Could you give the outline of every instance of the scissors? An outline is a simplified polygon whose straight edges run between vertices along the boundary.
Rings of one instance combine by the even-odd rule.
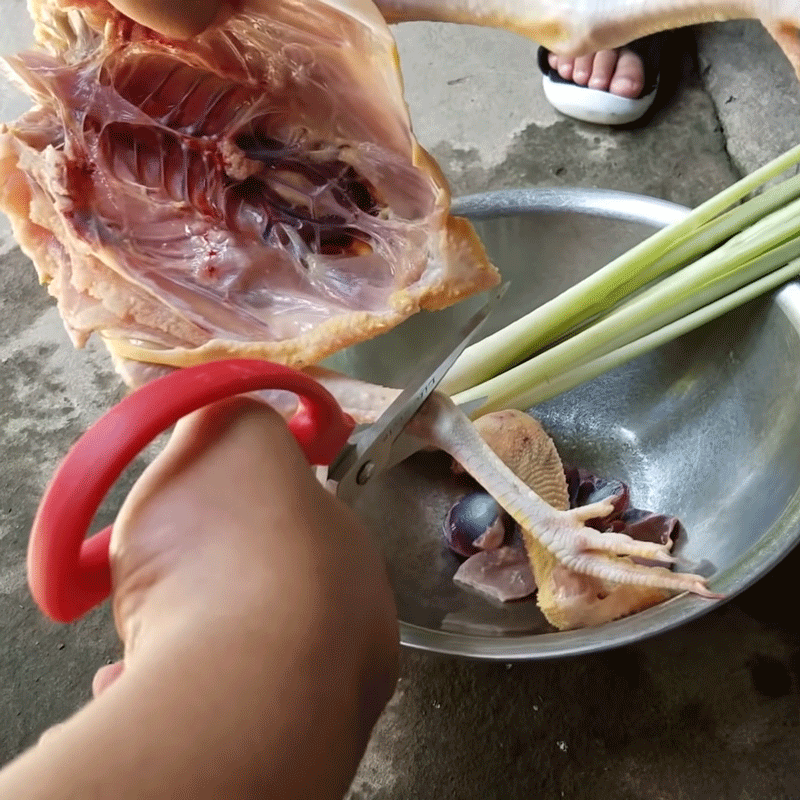
[[[235,395],[264,390],[284,390],[298,395],[298,408],[287,424],[311,465],[329,466],[329,478],[338,482],[336,495],[350,506],[373,477],[419,449],[422,443],[402,431],[437,386],[460,354],[473,339],[503,293],[505,286],[494,292],[486,304],[459,329],[446,336],[418,368],[402,392],[373,425],[357,430],[354,421],[323,386],[299,370],[260,360],[230,359],[182,369],[149,383],[124,399],[93,424],[68,452],[45,491],[32,526],[27,557],[29,587],[36,603],[47,616],[58,622],[73,622],[106,599],[111,593],[109,546],[113,525],[86,539],[93,519],[107,493],[126,468],[144,448],[183,417],[207,405]]]

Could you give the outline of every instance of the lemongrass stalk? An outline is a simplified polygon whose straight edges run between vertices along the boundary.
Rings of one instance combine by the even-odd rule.
[[[638,335],[621,337],[616,342],[606,338],[603,346],[597,347],[589,340],[576,341],[575,337],[554,348],[543,353],[504,373],[454,396],[457,404],[471,402],[479,398],[488,398],[480,407],[480,413],[508,407],[510,402],[517,403],[515,398],[523,397],[527,400],[529,394],[542,384],[560,385],[561,377],[582,369],[584,365],[593,362],[665,327],[676,322],[705,306],[697,306],[688,312],[683,308],[672,315],[662,314],[656,323],[655,318],[648,324],[642,320],[636,329]],[[778,271],[773,267],[769,269],[750,270],[749,274],[759,279]],[[764,261],[776,262],[770,253],[753,262],[756,267]],[[713,302],[723,300],[734,292],[721,292]],[[800,257],[800,240],[793,247],[793,256]],[[740,284],[739,291],[757,280],[749,280]],[[614,324],[616,314],[611,314],[608,323]],[[779,263],[785,265],[788,259],[782,258]]]
[[[659,312],[655,312],[637,325],[626,326],[610,318],[625,307],[616,309],[607,315],[609,325],[619,325],[619,332],[617,336],[606,338],[602,346],[595,348],[590,357],[610,351],[644,335],[738,289],[782,267],[791,260],[800,256],[800,235],[750,260],[732,265],[731,270],[714,279],[690,288],[681,296],[676,293],[675,299],[667,305]],[[659,298],[653,297],[654,304],[659,303]]]
[[[637,291],[656,279],[692,262],[710,251],[715,247],[800,196],[800,175],[796,175],[707,223],[696,231],[684,237],[664,255],[643,270],[627,283],[608,295],[609,307],[627,297],[634,296]],[[584,319],[565,334],[575,336],[603,317],[608,311],[604,309],[590,315],[588,308]],[[563,336],[548,343],[557,344],[567,336]]]
[[[500,331],[467,348],[447,375],[442,385],[443,391],[454,394],[500,372],[572,328],[583,319],[609,307],[608,296],[620,287],[635,279],[636,274],[664,255],[675,243],[715,218],[760,186],[800,162],[800,144],[706,201],[681,220],[662,229],[582,281]]]
[[[647,335],[637,339],[600,357],[550,378],[546,378],[535,382],[520,392],[497,390],[480,408],[470,411],[473,418],[492,411],[511,408],[526,410],[574,388],[665,344],[780,286],[800,274],[800,262],[799,258],[753,282]],[[456,403],[462,402],[460,394],[453,397]]]
[[[634,279],[608,295],[608,299],[617,302],[655,279],[697,259],[728,239],[794,200],[800,197],[800,175],[795,175],[751,199],[700,227],[697,231],[686,235],[661,257],[635,275]]]
[[[706,255],[690,267],[672,275],[616,309],[588,328],[535,357],[504,373],[458,394],[459,402],[486,396],[493,397],[502,386],[505,394],[513,387],[513,392],[518,393],[539,380],[553,378],[566,369],[570,369],[669,323],[783,265],[800,254],[800,200],[794,202],[739,234],[722,247]]]
[[[776,269],[795,257],[800,246],[800,200],[796,200],[745,229],[718,248],[699,259],[693,264],[649,287],[597,320],[618,328],[617,338],[604,337],[602,341],[596,340],[597,347],[606,352],[703,305],[759,277],[767,271]],[[645,307],[643,324],[637,327],[628,312],[642,314]]]

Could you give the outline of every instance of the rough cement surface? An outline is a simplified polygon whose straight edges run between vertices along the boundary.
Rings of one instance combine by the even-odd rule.
[[[555,112],[544,98],[533,44],[504,32],[449,25],[415,23],[396,27],[407,96],[416,135],[444,169],[455,196],[494,189],[551,186],[585,186],[633,191],[693,206],[710,196],[738,176],[727,158],[726,144],[713,102],[697,76],[694,38],[686,32],[676,32],[668,43],[673,54],[653,111],[642,122],[619,129],[595,126],[568,119]]]
[[[714,614],[656,639],[609,653],[574,660],[506,666],[403,653],[399,690],[380,721],[351,793],[352,800],[590,799],[595,800],[797,800],[800,796],[800,627],[796,611],[797,553],[750,591]],[[764,109],[741,101],[742,125],[734,128],[718,98],[741,91],[738,76],[720,71],[710,92],[697,71],[692,47],[680,59],[676,90],[664,98],[646,125],[614,132],[559,118],[543,100],[530,44],[504,34],[450,26],[418,25],[398,28],[410,104],[421,140],[439,158],[458,194],[508,186],[601,186],[642,192],[693,205],[732,182],[747,146],[760,162]],[[75,354],[28,261],[14,250],[0,261],[0,403],[3,501],[0,512],[0,765],[34,742],[42,731],[88,701],[93,672],[120,652],[107,609],[101,609],[76,626],[48,624],[32,605],[24,581],[24,551],[29,527],[44,481],[80,430],[119,396],[119,386],[100,347]],[[132,477],[108,501],[103,518],[108,521]],[[716,46],[713,36],[703,42],[706,55]],[[719,34],[738,42],[735,28]],[[765,40],[770,60],[780,54]]]
[[[800,796],[798,768],[798,685],[800,666],[797,621],[789,606],[781,613],[775,605],[790,597],[800,559],[794,558],[747,595],[708,617],[641,645],[580,659],[534,664],[481,664],[406,652],[398,695],[378,727],[371,750],[354,785],[351,800],[398,798],[481,800],[485,798],[569,798],[573,800],[737,800],[753,799],[792,800]]]
[[[737,168],[744,173],[752,171],[800,142],[800,85],[789,62],[763,27],[758,22],[738,21],[699,28],[698,50],[704,83],[717,108],[721,125],[727,140],[730,156]]]

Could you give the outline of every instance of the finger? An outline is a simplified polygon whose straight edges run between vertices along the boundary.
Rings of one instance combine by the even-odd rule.
[[[124,663],[120,661],[100,668],[95,674],[92,684],[92,689],[93,697],[97,698],[118,679],[124,670]]]
[[[638,55],[628,50],[623,50],[620,54],[613,77],[608,90],[617,95],[630,98],[637,98],[641,93],[644,87],[644,71],[642,61]]]
[[[64,727],[65,723],[62,722],[54,725],[49,728],[42,733],[38,740],[37,744],[41,745],[45,743],[58,734]]]
[[[219,13],[223,4],[222,0],[111,0],[112,4],[121,12],[140,24],[153,29],[170,38],[187,39],[200,33],[212,23]]]
[[[590,54],[578,57],[575,61],[573,69],[572,79],[576,84],[584,86],[587,85],[589,78],[592,73],[594,58],[594,54]]]
[[[193,514],[211,520],[215,513],[227,515],[233,510],[256,512],[255,501],[268,502],[272,508],[279,508],[285,499],[284,495],[273,497],[264,492],[264,486],[281,485],[296,486],[298,482],[313,475],[298,446],[281,417],[268,406],[250,398],[239,397],[222,401],[183,418],[176,426],[165,448],[140,477],[126,499],[117,517],[111,542],[112,556],[125,555],[118,548],[122,541],[130,539],[135,528],[137,545],[163,552],[170,549],[169,542],[184,529],[194,533],[181,549],[195,550],[200,530],[193,523]],[[238,492],[230,493],[230,485],[238,485]]]
[[[618,53],[614,50],[605,50],[597,53],[594,59],[592,73],[588,84],[590,88],[597,89],[603,91],[608,91],[618,60]]]
[[[234,398],[208,407],[180,420],[166,447],[141,475],[118,512],[109,548],[115,587],[114,611],[118,624],[130,615],[161,581],[171,575],[174,589],[181,585],[186,596],[201,605],[206,602],[193,584],[202,573],[208,592],[212,583],[219,591],[234,592],[237,583],[229,578],[240,568],[247,572],[250,567],[241,562],[256,553],[255,564],[261,563],[264,548],[283,547],[286,531],[302,522],[296,515],[297,504],[318,502],[320,493],[328,500],[282,418],[266,405],[249,398]],[[123,627],[117,629],[127,643]],[[268,487],[281,487],[278,493]]]

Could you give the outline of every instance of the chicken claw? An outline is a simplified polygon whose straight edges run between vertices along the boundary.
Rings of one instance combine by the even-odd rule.
[[[707,590],[705,579],[699,575],[674,573],[663,567],[639,565],[623,556],[633,556],[669,563],[676,561],[665,545],[637,541],[624,534],[598,531],[584,526],[587,520],[608,515],[612,509],[610,501],[605,501],[570,510],[559,510],[544,501],[501,460],[487,444],[467,416],[445,395],[433,393],[407,427],[407,432],[448,453],[519,523],[529,547],[529,538],[552,554],[562,565],[576,572],[622,584],[639,585],[678,591],[688,591],[706,597],[718,597]]]
[[[618,584],[664,589],[677,592],[690,592],[709,599],[722,599],[724,595],[712,592],[706,587],[706,578],[690,573],[674,573],[662,567],[644,566],[625,559],[608,557],[599,553],[585,552],[560,560],[563,566],[575,572]]]
[[[582,528],[579,535],[579,540],[582,550],[594,550],[610,552],[617,555],[632,556],[660,561],[667,563],[673,563],[677,560],[670,554],[667,546],[659,543],[649,542],[634,539],[626,534],[610,531],[602,532],[589,528]],[[583,515],[575,516],[579,522],[601,516],[595,513],[590,518]],[[576,508],[562,513],[572,515],[580,509]],[[584,506],[581,510],[592,507]],[[610,502],[605,508],[611,507]]]

